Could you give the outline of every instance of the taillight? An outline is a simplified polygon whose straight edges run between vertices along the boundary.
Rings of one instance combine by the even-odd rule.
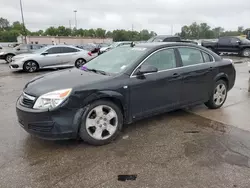
[[[92,53],[90,52],[87,53],[89,54],[87,55],[92,56]]]

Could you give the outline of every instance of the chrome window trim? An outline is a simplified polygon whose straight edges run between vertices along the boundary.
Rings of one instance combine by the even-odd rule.
[[[22,94],[24,98],[26,98],[30,100],[34,101],[36,98],[32,96],[27,94],[24,92]]]
[[[205,63],[213,63],[215,62],[215,58],[211,54],[206,51],[202,49],[197,48],[192,46],[175,46],[173,47],[167,47],[160,49],[157,50],[147,56],[133,71],[130,75],[130,78],[133,78],[137,76],[133,74],[135,73],[135,71],[150,57],[156,53],[163,50],[169,49],[184,48],[182,47],[187,48],[192,48],[200,51],[206,53],[212,57],[213,61],[209,62],[205,62],[192,65],[178,67],[170,69],[162,70],[157,72],[151,73],[147,73],[143,75],[146,75],[155,74],[168,71],[177,69],[181,69],[186,67],[190,67],[199,65],[203,65]],[[201,55],[203,56],[202,53]]]

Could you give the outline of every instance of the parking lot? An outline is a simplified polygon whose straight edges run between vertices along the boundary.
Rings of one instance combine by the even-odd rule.
[[[46,141],[38,139],[29,135],[18,125],[15,110],[15,103],[26,82],[36,76],[57,70],[47,70],[30,74],[22,72],[11,72],[4,62],[0,60],[0,106],[1,110],[0,123],[0,187],[8,188],[17,187],[35,188],[44,187],[102,187],[106,188],[129,187],[178,187],[197,188],[206,187],[223,188],[236,187],[245,188],[250,187],[250,164],[249,160],[250,154],[250,133],[239,128],[216,121],[181,110],[165,114],[141,121],[125,127],[122,133],[116,141],[108,145],[98,147],[94,147],[77,140],[63,141]],[[134,175],[135,180],[127,181],[118,181],[118,175]],[[243,68],[241,64],[236,64],[237,71],[246,70],[246,61]],[[234,61],[243,61],[240,57]],[[244,73],[244,80],[249,76]]]

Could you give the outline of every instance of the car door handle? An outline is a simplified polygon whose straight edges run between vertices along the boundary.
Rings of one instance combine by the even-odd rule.
[[[214,67],[209,67],[208,72],[209,70],[209,72],[214,70]]]
[[[175,73],[170,77],[172,78],[176,78],[180,76],[180,74],[176,73]]]

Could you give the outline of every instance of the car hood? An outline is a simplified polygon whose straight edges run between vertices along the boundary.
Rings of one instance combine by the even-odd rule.
[[[15,51],[11,48],[7,47],[3,47],[0,51],[0,52],[9,53],[15,53]]]
[[[22,53],[24,54],[20,54],[13,57],[13,59],[17,59],[26,58],[32,57],[37,55],[38,54],[28,53]]]
[[[52,73],[46,74],[42,76],[36,77],[25,85],[24,92],[30,95],[38,97],[46,93],[51,92],[57,90],[70,88],[74,89],[83,87],[98,82],[108,79],[110,79],[110,76],[103,75],[94,73],[92,72],[88,72],[75,68],[72,69],[59,71],[57,71]]]

